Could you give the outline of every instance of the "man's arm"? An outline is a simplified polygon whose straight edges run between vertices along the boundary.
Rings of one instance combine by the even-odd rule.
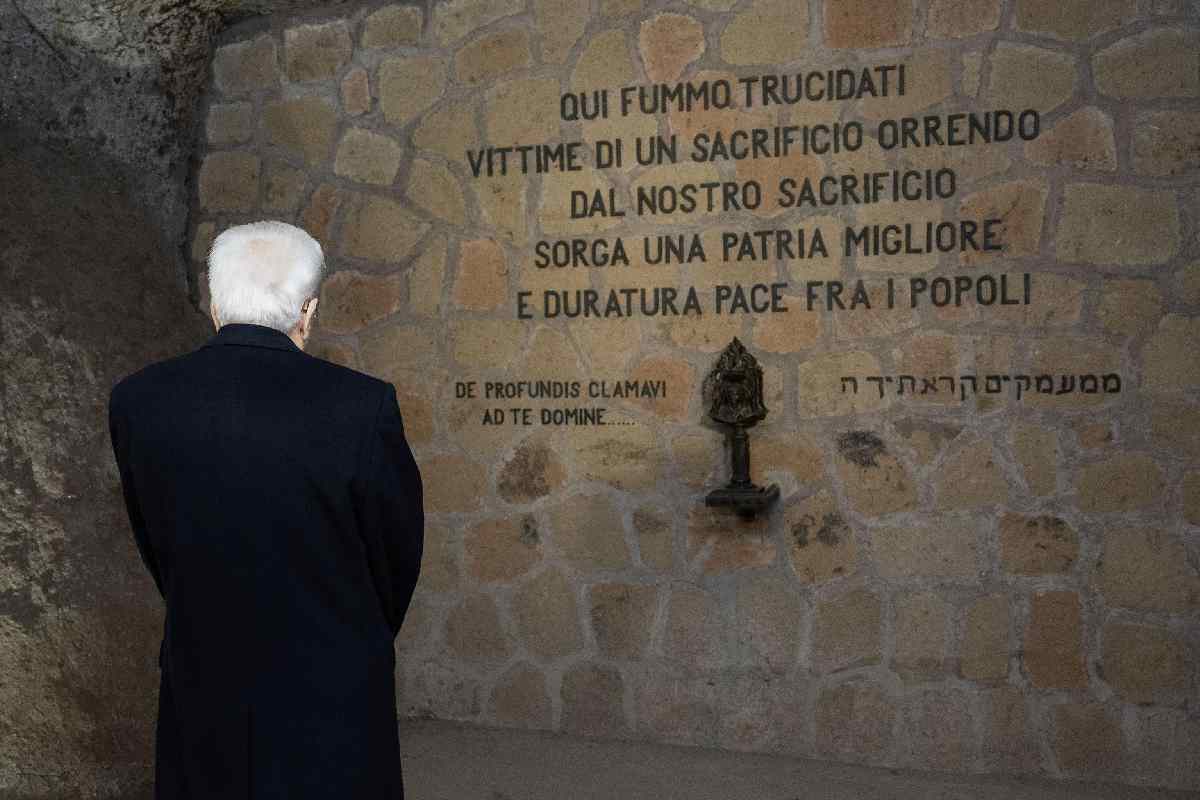
[[[381,598],[394,638],[399,632],[418,579],[423,548],[424,521],[421,477],[406,439],[394,386],[388,383],[366,442],[353,488],[356,514],[377,585],[385,596]]]
[[[128,438],[128,429],[120,412],[116,407],[116,394],[115,389],[110,395],[108,410],[110,437],[116,462],[118,466],[127,514],[131,524],[134,538],[142,560],[152,577],[160,595],[165,600],[165,592],[156,556],[151,544],[137,496],[129,457]]]

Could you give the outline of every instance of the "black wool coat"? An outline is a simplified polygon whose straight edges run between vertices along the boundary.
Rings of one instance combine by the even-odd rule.
[[[309,355],[279,331],[259,325],[231,322],[195,351],[149,365],[116,383],[109,400],[110,434],[136,546],[165,603],[155,755],[155,800],[401,800],[403,795],[396,709],[394,645],[418,577],[423,541],[422,483],[406,438],[393,384]]]

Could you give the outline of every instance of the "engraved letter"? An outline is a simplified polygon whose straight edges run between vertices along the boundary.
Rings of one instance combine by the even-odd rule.
[[[977,393],[977,380],[975,375],[962,375],[959,377],[960,387],[960,399],[965,400],[966,389],[965,384],[968,379],[971,383],[971,391],[973,395]]]
[[[878,385],[879,395],[880,399],[884,397],[884,380],[882,376],[870,376],[865,379],[869,382],[876,382]]]
[[[1017,384],[1017,399],[1020,400],[1023,391],[1029,391],[1031,387],[1032,383],[1030,376],[1026,375],[1019,375],[1014,378]]]
[[[998,393],[1002,391],[1002,376],[995,374],[985,376],[985,391],[988,393]]]
[[[936,379],[932,379],[924,377],[922,379],[922,388],[921,393],[926,394],[931,391],[934,393],[938,393],[938,387],[937,389]]]
[[[1035,378],[1037,393],[1053,394],[1053,378],[1049,375],[1040,375]]]
[[[950,376],[941,376],[936,379],[939,381],[948,381],[950,386],[949,390],[952,395],[955,391],[955,381],[954,377]]]
[[[1060,375],[1060,385],[1056,394],[1060,395],[1074,392],[1075,388],[1075,375]]]
[[[858,389],[858,382],[856,378],[851,376],[843,376],[841,379],[842,394],[846,393],[847,382],[853,385],[853,393],[857,395]]]
[[[898,395],[904,395],[904,384],[905,380],[910,382],[909,394],[915,393],[916,381],[915,377],[910,375],[901,375],[899,378],[899,384]]]
[[[1102,376],[1103,384],[1103,389],[1105,393],[1116,393],[1121,391],[1121,380],[1119,375],[1115,373],[1110,373]]]
[[[1099,380],[1097,376],[1093,374],[1089,374],[1080,376],[1080,388],[1081,392],[1089,394],[1094,394],[1098,392],[1099,388]]]

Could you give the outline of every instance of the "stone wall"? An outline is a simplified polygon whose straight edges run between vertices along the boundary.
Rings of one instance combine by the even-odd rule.
[[[1026,773],[1200,789],[1200,404],[1200,234],[1200,18],[1193,3],[1152,0],[821,1],[453,0],[427,8],[374,4],[265,18],[228,30],[213,56],[194,180],[193,276],[202,287],[205,249],[225,225],[269,216],[297,222],[323,241],[332,272],[323,289],[314,352],[395,382],[427,488],[427,547],[421,582],[398,645],[401,712],[413,715],[959,772]],[[724,433],[707,418],[701,380],[734,335],[764,364],[768,418],[751,432],[754,478],[781,486],[780,504],[752,523],[704,507],[704,494],[728,478]],[[849,68],[855,97],[772,103],[764,80]],[[652,187],[731,182],[738,202],[657,212],[636,205]],[[766,129],[765,156],[712,158],[715,136]],[[637,88],[692,86],[694,104],[641,114]],[[653,136],[678,136],[678,162],[635,163]],[[572,94],[590,104],[607,89],[608,116],[574,119]],[[659,235],[681,237],[685,258],[654,264]],[[485,148],[563,144],[563,150],[510,152],[506,175]],[[890,199],[892,170],[916,174],[909,200]],[[860,200],[838,179],[823,202],[821,176],[857,176]],[[776,126],[795,126],[787,155],[773,150]],[[884,181],[880,202],[861,201],[862,184]],[[592,292],[598,315],[568,314]],[[555,256],[616,264],[554,267]],[[1001,110],[1027,126],[1005,138]],[[678,314],[667,311],[660,288],[678,291]],[[951,243],[923,244],[926,221]],[[621,166],[597,163],[621,141]],[[953,145],[974,124],[982,143]],[[779,205],[787,178],[801,201]]]

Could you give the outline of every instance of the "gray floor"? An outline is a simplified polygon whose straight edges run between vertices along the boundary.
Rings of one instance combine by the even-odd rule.
[[[862,800],[866,798],[945,800],[1119,800],[1196,797],[1192,794],[1108,785],[944,776],[859,767],[790,758],[665,745],[589,740],[545,733],[481,728],[444,722],[411,720],[400,723],[407,800],[639,800]]]

